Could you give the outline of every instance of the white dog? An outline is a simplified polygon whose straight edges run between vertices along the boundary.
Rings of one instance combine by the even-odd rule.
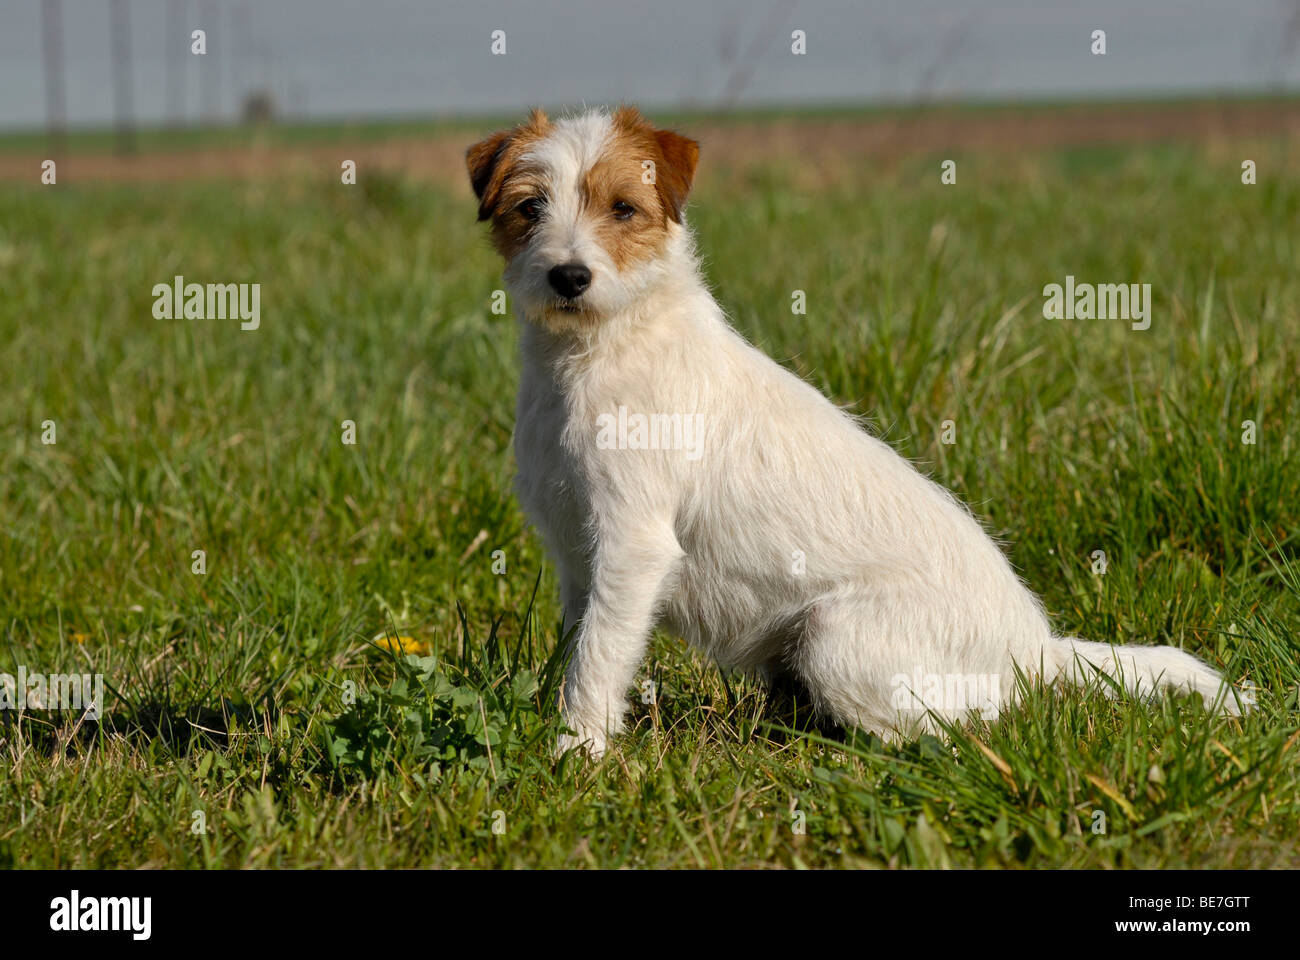
[[[683,210],[699,153],[696,142],[651,126],[634,108],[549,121],[542,112],[469,148],[467,161],[482,220],[489,220],[522,329],[522,372],[515,433],[519,498],[557,563],[566,625],[577,624],[560,704],[573,736],[561,739],[560,750],[580,745],[598,757],[621,727],[628,693],[654,627],[662,622],[726,666],[791,677],[806,689],[819,713],[892,738],[934,728],[933,716],[961,719],[973,708],[991,717],[1015,696],[1014,669],[1079,682],[1097,670],[1116,678],[1133,694],[1148,695],[1160,685],[1198,692],[1223,710],[1238,712],[1233,692],[1211,668],[1173,647],[1112,646],[1053,636],[1043,609],[969,511],[809,385],[755,349],[730,327],[700,276]]]

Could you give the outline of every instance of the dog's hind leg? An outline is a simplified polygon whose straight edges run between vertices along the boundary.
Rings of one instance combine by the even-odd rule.
[[[997,714],[1009,676],[1002,676],[1005,657],[996,644],[979,642],[977,637],[964,636],[934,595],[908,585],[893,584],[876,591],[858,591],[821,598],[810,607],[804,632],[789,658],[793,671],[808,691],[818,712],[846,727],[856,727],[889,740],[940,731],[936,718],[964,721],[974,709],[990,719]]]

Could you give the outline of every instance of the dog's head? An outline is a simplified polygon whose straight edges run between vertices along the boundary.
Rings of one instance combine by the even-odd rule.
[[[506,280],[525,318],[559,331],[586,328],[630,305],[665,273],[665,255],[675,240],[681,243],[683,211],[698,157],[698,143],[670,131],[656,129],[633,107],[622,107],[611,115],[599,110],[551,122],[541,110],[534,110],[528,121],[510,130],[499,132],[472,146],[466,154],[471,183],[479,200],[479,220],[491,220],[493,242],[506,261]]]

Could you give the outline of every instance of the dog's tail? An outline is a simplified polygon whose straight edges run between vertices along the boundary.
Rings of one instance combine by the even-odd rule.
[[[1236,689],[1217,672],[1198,659],[1174,647],[1129,645],[1117,646],[1071,638],[1052,638],[1046,656],[1052,659],[1057,674],[1073,684],[1083,684],[1093,679],[1099,673],[1109,677],[1132,696],[1151,697],[1162,687],[1184,693],[1199,692],[1207,709],[1236,716],[1249,707]],[[1107,685],[1107,693],[1115,691]]]

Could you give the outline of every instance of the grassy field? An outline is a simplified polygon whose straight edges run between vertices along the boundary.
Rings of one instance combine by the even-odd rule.
[[[1259,708],[1245,719],[1211,718],[1186,699],[1147,704],[1037,687],[1002,719],[895,747],[807,725],[803,711],[659,634],[641,676],[659,685],[602,764],[551,760],[558,612],[553,574],[511,495],[515,340],[513,321],[490,312],[500,266],[476,222],[468,188],[363,173],[355,188],[339,184],[336,163],[315,177],[232,183],[0,185],[0,671],[103,673],[109,693],[102,725],[65,713],[0,711],[0,867],[816,866],[1203,867],[1300,865],[1300,347],[1300,180],[1290,143],[1264,142],[958,155],[958,184],[939,184],[939,154],[851,165],[814,183],[793,164],[704,165],[691,212],[712,285],[737,326],[764,350],[870,420],[899,449],[974,506],[1064,631],[1096,640],[1178,644],[1255,687]],[[179,273],[191,281],[261,283],[261,329],[241,332],[238,320],[155,320],[151,288]],[[1042,288],[1070,274],[1082,281],[1152,283],[1153,323],[1044,320]],[[1259,185],[1241,185],[1243,158],[1259,163]],[[808,315],[790,314],[793,289],[807,291]],[[940,443],[942,421],[956,422],[956,444]],[[356,422],[356,445],[342,443],[343,420]],[[206,574],[192,573],[193,551],[206,551]],[[1244,420],[1257,424],[1257,443],[1242,443]]]

